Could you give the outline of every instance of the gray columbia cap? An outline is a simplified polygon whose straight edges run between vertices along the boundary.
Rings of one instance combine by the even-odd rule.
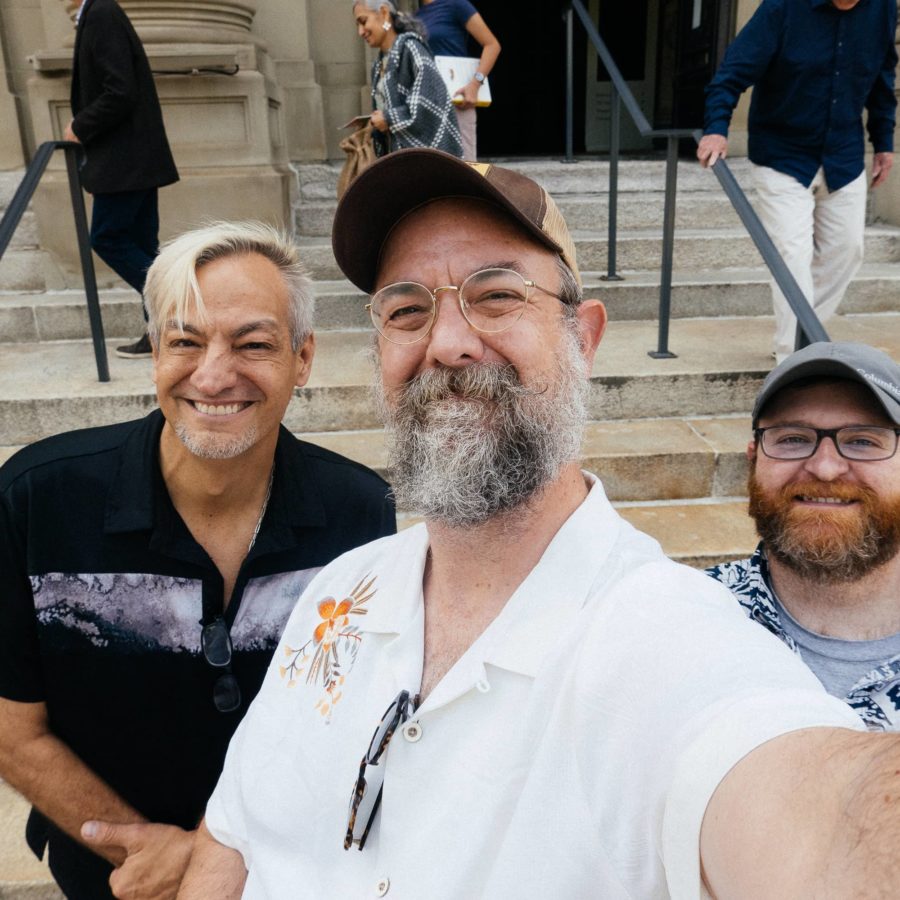
[[[767,376],[756,400],[752,415],[753,428],[757,427],[763,408],[777,392],[800,380],[812,377],[839,378],[858,382],[867,387],[892,421],[900,426],[900,366],[886,354],[862,343],[842,342],[817,342],[791,354]]]

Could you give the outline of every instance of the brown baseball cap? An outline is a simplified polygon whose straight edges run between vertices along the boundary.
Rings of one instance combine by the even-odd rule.
[[[519,172],[490,164],[468,162],[441,151],[430,149],[405,149],[387,155],[368,168],[351,184],[337,207],[332,234],[333,249],[338,265],[349,280],[366,293],[373,293],[383,246],[392,230],[406,215],[429,202],[446,198],[475,198],[493,203],[510,215],[537,241],[559,254],[581,284],[574,243],[561,213],[550,195],[537,183]]]

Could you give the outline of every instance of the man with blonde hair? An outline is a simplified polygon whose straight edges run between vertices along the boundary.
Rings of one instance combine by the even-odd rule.
[[[28,844],[40,856],[48,845],[50,869],[69,899],[173,897],[190,854],[195,828],[220,771],[228,741],[260,685],[266,665],[297,595],[321,567],[344,551],[396,529],[386,483],[359,464],[294,438],[280,423],[295,389],[307,382],[314,353],[312,289],[292,243],[265,225],[219,223],[186,234],[166,245],[148,273],[146,289],[159,409],[140,420],[60,435],[23,449],[0,470],[0,775],[35,804],[27,829]]]

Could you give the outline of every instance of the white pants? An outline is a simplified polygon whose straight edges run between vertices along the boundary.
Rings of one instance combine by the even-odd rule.
[[[823,323],[836,312],[850,281],[859,269],[863,259],[866,200],[866,172],[840,190],[828,193],[821,167],[807,189],[793,177],[767,167],[753,165],[757,197],[754,208],[804,294]],[[778,363],[794,350],[796,320],[783,294],[773,282],[772,289],[776,326],[774,349]]]
[[[464,160],[475,161],[477,158],[476,136],[477,116],[477,107],[464,110],[456,106],[455,110],[461,135],[464,155]]]

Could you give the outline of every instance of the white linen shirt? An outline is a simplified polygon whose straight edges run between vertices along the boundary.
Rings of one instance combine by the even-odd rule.
[[[472,898],[699,898],[699,832],[706,805],[722,777],[748,752],[776,735],[811,726],[862,727],[844,703],[827,695],[813,675],[781,642],[749,621],[712,578],[666,559],[656,541],[630,527],[610,506],[598,481],[587,475],[594,486],[499,615],[432,691],[407,725],[397,731],[387,750],[383,802],[364,849],[343,850],[350,796],[365,751],[387,707],[402,688],[414,695],[420,686],[424,648],[423,570],[429,543],[422,525],[349,552],[323,569],[295,607],[261,691],[230,744],[225,768],[207,811],[206,825],[216,839],[242,853],[248,872],[244,898],[399,898],[425,900]]]

